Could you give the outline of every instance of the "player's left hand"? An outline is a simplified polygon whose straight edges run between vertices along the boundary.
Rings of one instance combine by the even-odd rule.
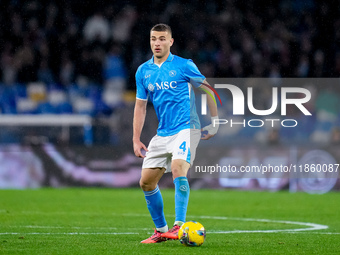
[[[212,123],[210,125],[206,126],[201,129],[202,133],[204,131],[208,131],[208,133],[207,134],[203,133],[201,139],[203,140],[207,140],[214,136],[217,132],[219,127],[219,123],[215,123],[217,122],[214,120],[218,119],[218,116],[214,116],[216,117],[212,117],[211,120]]]

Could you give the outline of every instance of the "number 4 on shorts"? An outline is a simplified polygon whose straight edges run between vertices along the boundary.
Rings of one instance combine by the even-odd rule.
[[[185,141],[180,145],[179,149],[182,149],[184,153],[186,150],[186,141]]]

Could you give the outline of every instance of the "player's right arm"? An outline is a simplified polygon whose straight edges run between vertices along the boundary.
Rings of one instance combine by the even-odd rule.
[[[145,74],[142,70],[142,64],[137,70],[135,77],[136,79],[136,100],[134,112],[133,125],[133,146],[135,155],[138,157],[144,158],[145,156],[142,152],[142,150],[147,151],[147,149],[145,145],[140,141],[141,133],[144,125],[146,114],[146,109],[148,98],[148,92],[145,88],[143,84]]]
[[[141,133],[144,125],[146,114],[146,110],[147,102],[146,100],[142,100],[137,98],[136,100],[134,112],[133,125],[133,146],[135,155],[138,157],[144,158],[146,156],[142,154],[142,150],[143,148],[146,152],[147,150],[146,146],[140,141],[140,139]]]

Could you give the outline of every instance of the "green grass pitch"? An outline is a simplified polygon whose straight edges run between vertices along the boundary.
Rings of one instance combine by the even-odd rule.
[[[152,232],[153,224],[147,210],[142,190],[136,189],[116,189],[79,188],[75,189],[2,190],[0,192],[0,254],[157,254],[340,254],[340,193],[330,193],[322,195],[312,195],[304,193],[272,192],[255,192],[220,190],[191,190],[187,220],[195,220],[201,222],[207,230],[207,236],[204,244],[200,247],[184,247],[177,241],[169,241],[157,244],[140,244],[141,240],[147,238]],[[169,226],[174,222],[174,189],[162,190],[165,207],[165,213]]]

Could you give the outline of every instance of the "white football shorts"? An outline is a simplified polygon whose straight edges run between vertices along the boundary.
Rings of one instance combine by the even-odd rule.
[[[146,152],[146,156],[144,159],[142,168],[166,168],[166,173],[171,172],[171,161],[175,159],[182,159],[186,161],[192,165],[195,157],[197,147],[201,137],[201,131],[198,129],[185,129],[174,135],[164,137],[156,135],[151,139],[148,148],[148,152]]]

